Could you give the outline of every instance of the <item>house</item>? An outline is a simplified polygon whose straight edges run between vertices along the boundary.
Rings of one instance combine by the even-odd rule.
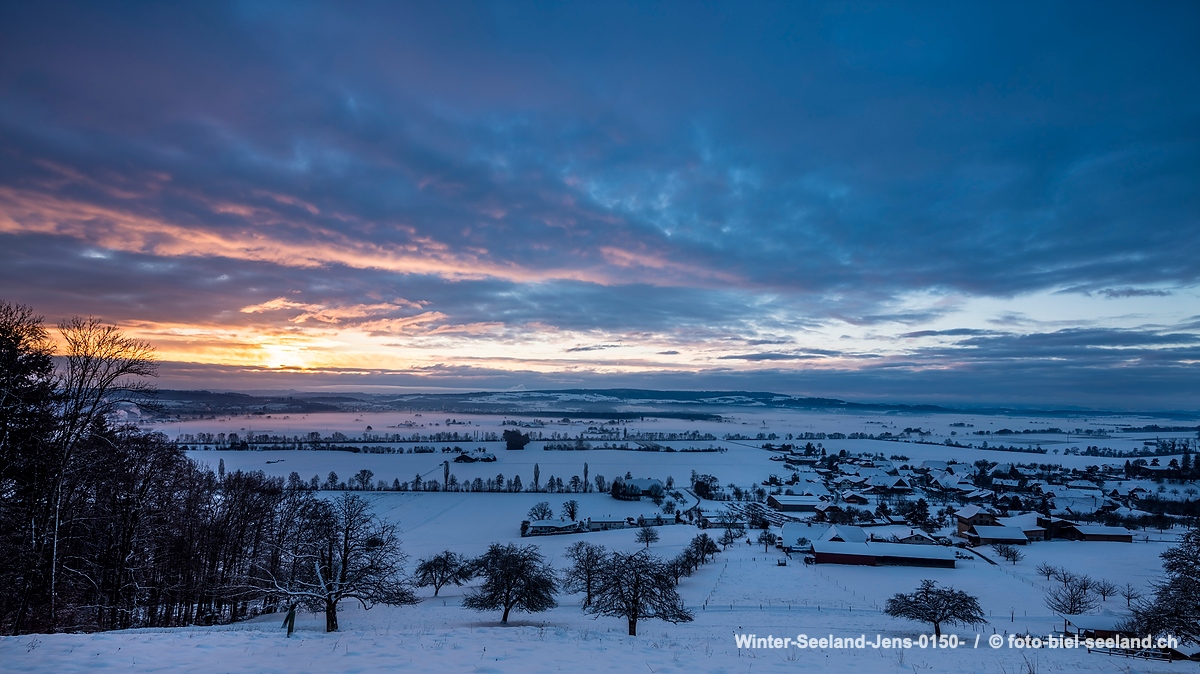
[[[905,478],[897,476],[879,475],[874,475],[869,478],[868,483],[872,491],[889,492],[912,492],[912,487]]]
[[[815,512],[818,506],[826,502],[818,496],[802,495],[798,496],[794,495],[769,495],[767,498],[767,505],[776,511],[785,512]]]
[[[835,541],[840,542],[865,543],[868,539],[867,533],[860,527],[848,525],[835,525],[830,527],[821,535],[821,540]]]
[[[651,478],[637,478],[624,481],[627,489],[637,489],[640,493],[645,494],[650,493],[656,489],[661,493],[665,488],[663,482],[657,479]]]
[[[855,505],[868,505],[870,501],[864,495],[851,491],[843,492],[842,499],[844,503]]]
[[[797,522],[787,522],[782,526],[780,538],[781,547],[785,552],[802,551],[807,551],[811,549],[811,542],[824,534],[827,528],[823,526],[813,526],[809,523]],[[808,544],[803,546],[799,545],[801,540],[807,540]]]
[[[984,545],[1005,544],[1025,545],[1029,540],[1021,529],[1014,527],[977,525],[972,528],[965,533],[972,546]]]
[[[957,522],[957,530],[959,534],[966,534],[973,526],[997,526],[996,515],[977,505],[969,505],[956,512],[955,515]]]
[[[1075,522],[1057,517],[1043,517],[1039,516],[1037,519],[1037,525],[1045,531],[1045,540],[1063,539],[1074,540],[1078,533],[1074,531],[1074,527],[1077,526]]]
[[[615,529],[622,529],[631,526],[625,519],[598,519],[590,518],[585,520],[588,531],[603,531]]]
[[[826,502],[823,502],[815,507],[815,521],[826,521],[834,514],[842,512],[842,508],[838,505]]]
[[[1029,541],[1041,541],[1045,540],[1046,530],[1037,525],[1038,516],[1037,513],[1029,513],[1010,517],[997,517],[997,523],[1002,526],[1017,528],[1021,530]]]
[[[904,536],[897,536],[897,542],[904,544],[929,545],[936,545],[937,543],[930,535],[918,530],[911,530],[909,534]]]
[[[639,515],[636,521],[638,526],[659,526],[672,525],[676,524],[676,516],[660,513],[649,515]]]
[[[979,489],[963,494],[963,498],[970,501],[978,501],[982,502],[990,499],[996,494],[992,490],[984,489]]]
[[[814,560],[818,563],[876,566],[909,566],[951,568],[955,568],[955,554],[953,550],[941,546],[909,545],[899,543],[867,542],[856,543],[827,540],[819,540],[812,543]]]

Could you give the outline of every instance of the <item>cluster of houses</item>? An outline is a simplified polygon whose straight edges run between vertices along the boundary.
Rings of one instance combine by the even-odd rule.
[[[816,563],[954,567],[956,552],[949,545],[1023,545],[1036,541],[1056,540],[1132,542],[1133,533],[1122,527],[1102,526],[1076,521],[1080,515],[1126,508],[1148,492],[1144,487],[1119,485],[1103,490],[1104,479],[1120,480],[1124,474],[1099,472],[1091,480],[1073,479],[1070,470],[1046,471],[1012,464],[976,465],[928,459],[915,466],[896,466],[895,461],[845,456],[832,468],[814,468],[807,479],[798,474],[788,481],[789,487],[767,497],[767,506],[787,519],[801,520],[782,524],[781,548],[809,553]],[[939,539],[912,527],[906,530],[904,517],[882,514],[856,526],[826,524],[844,505],[867,506],[883,497],[903,496],[915,493],[930,499],[965,504],[952,514],[952,529]],[[1035,504],[1053,514],[1048,516],[1035,512],[1007,515],[1033,509]]]
[[[1083,524],[1063,518],[1030,513],[1007,517],[999,517],[995,512],[976,505],[969,505],[955,513],[957,532],[974,546],[999,544],[1024,545],[1034,541],[1055,540],[1133,542],[1133,533],[1123,527],[1118,527]]]

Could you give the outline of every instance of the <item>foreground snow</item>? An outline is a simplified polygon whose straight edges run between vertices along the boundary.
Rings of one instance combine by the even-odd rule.
[[[1060,622],[1041,604],[1042,588],[1033,568],[1041,559],[1088,570],[1097,576],[1142,583],[1152,577],[1157,555],[1167,543],[1056,543],[1028,546],[1029,557],[1016,566],[998,567],[982,562],[961,562],[956,569],[877,568],[833,566],[776,565],[781,553],[742,543],[731,547],[679,588],[696,615],[695,622],[679,625],[650,621],[639,624],[639,637],[627,637],[622,620],[581,614],[578,596],[562,596],[558,609],[532,616],[517,614],[508,626],[498,624],[498,614],[469,612],[458,605],[466,588],[446,588],[436,600],[427,588],[421,605],[400,608],[378,607],[368,611],[344,604],[341,633],[324,634],[322,617],[301,613],[294,638],[285,639],[277,614],[230,626],[168,630],[134,630],[93,635],[65,634],[0,638],[0,659],[6,672],[128,671],[281,672],[369,672],[414,669],[441,672],[548,672],[571,671],[748,672],[769,668],[814,666],[829,672],[1024,672],[1027,659],[1037,672],[1158,672],[1192,670],[1196,665],[1128,660],[1074,650],[1025,651],[988,648],[986,639],[994,633],[1048,634]],[[737,649],[734,634],[917,637],[929,628],[883,615],[878,608],[894,592],[911,590],[924,577],[976,593],[991,623],[978,630],[947,629],[966,643],[957,650]],[[392,509],[395,514],[417,510],[431,513],[420,526],[414,524],[407,535],[424,540],[457,517],[447,495],[430,495],[427,503]],[[662,528],[663,541],[650,548],[659,555],[673,556],[697,530],[682,526]],[[632,531],[615,531],[587,537],[612,548],[635,549]],[[523,540],[541,545],[548,556],[561,565],[561,548],[580,537],[562,536]],[[1104,609],[1118,611],[1123,600],[1109,599]],[[486,516],[478,522],[479,531],[490,524]]]

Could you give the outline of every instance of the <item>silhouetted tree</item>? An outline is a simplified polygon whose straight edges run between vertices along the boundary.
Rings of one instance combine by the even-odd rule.
[[[486,580],[476,591],[464,597],[463,606],[479,611],[503,610],[501,623],[507,623],[510,611],[541,612],[557,606],[554,596],[557,590],[557,583],[553,570],[541,555],[536,546],[523,546],[494,543],[475,563],[477,573]]]
[[[462,585],[474,577],[474,569],[471,561],[452,551],[446,550],[434,556],[420,560],[416,569],[416,584],[421,587],[431,586],[435,588],[434,597],[438,596],[441,588],[447,584]]]
[[[685,607],[675,588],[676,581],[663,563],[644,550],[633,554],[613,553],[605,566],[592,604],[585,609],[590,613],[626,618],[629,636],[635,636],[638,620],[653,618],[675,623],[692,621],[694,617]]]
[[[600,574],[606,561],[607,550],[603,546],[584,541],[579,541],[568,547],[566,551],[566,556],[571,564],[563,571],[563,589],[569,592],[583,592],[585,596],[583,606],[587,608],[592,602],[594,593],[599,581]]]
[[[933,624],[936,638],[941,636],[941,624],[954,624],[968,626],[987,623],[977,599],[967,593],[955,590],[951,587],[938,587],[936,582],[931,580],[923,580],[919,588],[910,594],[897,593],[885,603],[885,613],[891,616]]]

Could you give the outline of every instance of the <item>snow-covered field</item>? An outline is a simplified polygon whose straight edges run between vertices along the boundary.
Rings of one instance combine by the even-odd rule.
[[[679,586],[682,597],[696,615],[693,623],[642,622],[637,637],[626,636],[623,620],[582,614],[578,595],[561,595],[559,608],[535,615],[515,614],[509,625],[499,625],[499,613],[476,613],[459,606],[467,588],[446,587],[435,600],[431,588],[421,589],[419,606],[362,608],[344,602],[339,633],[323,634],[323,616],[301,614],[296,635],[285,638],[275,614],[228,626],[0,638],[0,670],[15,672],[131,671],[264,672],[363,672],[386,671],[505,672],[612,671],[635,672],[747,672],[801,668],[861,674],[904,672],[1170,672],[1196,669],[1196,664],[1128,660],[1077,650],[990,648],[987,637],[1015,633],[1047,634],[1062,624],[1043,604],[1044,579],[1033,571],[1043,561],[1112,581],[1145,587],[1161,573],[1159,555],[1172,544],[1172,534],[1139,535],[1135,543],[1044,542],[1028,545],[1019,564],[993,565],[981,560],[959,561],[954,569],[804,565],[797,555],[779,567],[780,551],[742,542],[734,545]],[[547,500],[557,513],[569,497],[580,501],[580,517],[623,517],[656,512],[652,502],[621,502],[602,494],[367,492],[380,516],[398,524],[410,561],[447,549],[474,556],[493,542],[535,543],[556,566],[564,566],[563,550],[581,539],[629,552],[639,547],[631,530],[521,539],[518,526],[533,503]],[[537,462],[542,478],[581,475],[586,460],[591,475],[673,478],[685,486],[692,470],[716,475],[723,484],[757,482],[783,469],[752,441],[712,443],[729,449],[723,453],[661,453],[595,450],[580,452],[543,451],[538,442],[517,453],[490,444],[498,462],[450,466],[459,479],[519,474],[528,483]],[[978,629],[948,628],[966,643],[956,649],[738,649],[735,634],[917,637],[930,627],[888,617],[879,610],[893,593],[911,591],[926,577],[977,595],[990,623]],[[1155,423],[1141,419],[1061,420],[953,416],[905,417],[739,411],[733,423],[648,420],[626,424],[629,429],[724,433],[871,432],[920,426],[949,438],[952,422],[1019,429],[1041,424],[1071,429]],[[305,479],[334,470],[345,479],[364,467],[388,482],[427,473],[440,480],[445,454],[359,454],[337,451],[197,451],[191,455],[214,466],[223,458],[226,470],[253,469],[284,476],[295,470]],[[160,428],[173,437],[186,432],[328,432],[361,433],[369,424],[379,433],[405,421],[428,424],[406,432],[451,430],[428,418],[399,414],[325,414],[283,419],[239,418],[185,422]],[[1101,460],[1086,457],[1025,454],[863,440],[826,440],[826,449],[904,454],[914,459],[1032,461],[1084,466]],[[650,550],[663,557],[675,556],[698,531],[693,525],[660,526],[661,539]],[[1129,434],[1107,439],[1085,439],[1063,446],[1096,444],[1122,450],[1141,446],[1143,435]],[[497,417],[472,417],[452,430],[500,430]],[[1101,611],[1122,612],[1125,600],[1110,596]],[[549,425],[543,430],[576,433],[590,425]],[[710,443],[664,443],[686,447]]]
[[[346,604],[341,618],[342,632],[325,635],[322,617],[302,614],[294,637],[286,640],[274,615],[231,626],[166,630],[134,630],[93,635],[42,635],[0,639],[0,659],[6,672],[56,671],[359,672],[406,670],[469,672],[649,671],[654,672],[749,672],[795,666],[833,672],[1024,672],[1026,657],[1037,672],[1163,672],[1195,669],[1195,664],[1133,661],[1080,651],[992,649],[986,644],[989,635],[1022,632],[1045,635],[1059,623],[1041,603],[1041,580],[1031,570],[1043,558],[1120,582],[1150,580],[1166,543],[1051,543],[1029,546],[1028,557],[1015,567],[996,567],[983,562],[960,562],[957,569],[877,568],[792,564],[777,567],[778,551],[764,554],[762,546],[735,545],[681,584],[681,593],[696,612],[695,622],[679,625],[648,621],[641,624],[638,637],[627,637],[622,620],[582,615],[577,596],[561,596],[559,608],[534,616],[518,615],[505,627],[495,614],[466,611],[459,606],[465,588],[447,587],[436,600],[427,589],[419,606],[365,610]],[[991,623],[978,630],[949,629],[967,644],[955,650],[833,649],[738,650],[734,634],[916,637],[928,628],[882,615],[878,608],[892,593],[911,590],[924,577],[976,593]],[[471,545],[452,527],[465,528],[482,540],[518,540],[500,518],[461,502],[465,494],[387,494],[378,496],[381,511],[407,524],[405,538],[415,555],[448,547],[470,553],[484,544]],[[673,555],[697,531],[690,526],[662,527],[662,541],[651,547],[661,555]],[[613,548],[634,549],[632,530],[588,534],[587,538]],[[561,550],[578,536],[536,538],[546,555],[561,561]],[[1120,609],[1123,599],[1112,598],[1107,608]]]

